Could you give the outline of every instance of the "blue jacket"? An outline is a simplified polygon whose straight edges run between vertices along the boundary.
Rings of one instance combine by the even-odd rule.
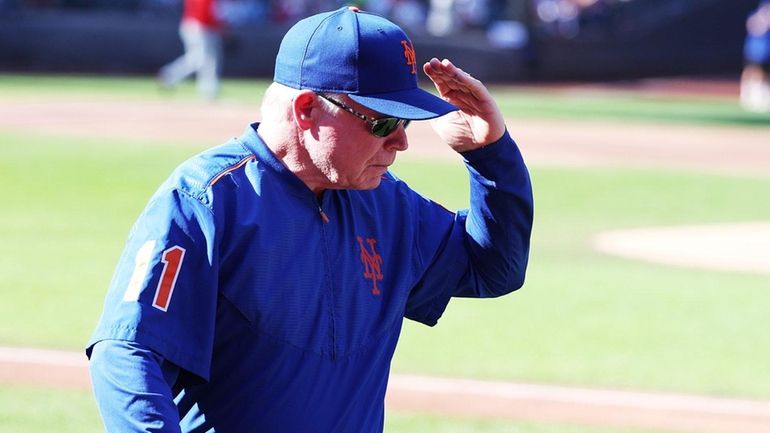
[[[390,365],[404,317],[434,326],[452,296],[493,297],[508,293],[523,285],[533,216],[531,183],[521,155],[507,133],[497,142],[463,155],[470,173],[471,209],[454,213],[412,191],[406,184],[388,173],[375,190],[326,190],[320,200],[271,153],[251,125],[241,137],[196,156],[181,165],[154,195],[132,230],[109,289],[103,313],[88,346],[96,397],[108,431],[263,432],[382,432],[383,405]]]

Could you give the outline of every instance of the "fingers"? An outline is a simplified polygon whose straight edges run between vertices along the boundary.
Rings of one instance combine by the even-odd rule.
[[[444,95],[443,94],[444,99],[459,107],[468,114],[475,115],[481,114],[485,111],[486,105],[483,101],[471,94],[461,91],[451,90]]]
[[[434,123],[434,128],[453,148],[466,150],[486,145],[499,139],[505,132],[505,123],[501,112],[488,90],[483,83],[456,66],[450,61],[446,59],[439,61],[435,57],[423,65],[424,72],[433,82],[441,98],[461,109],[441,118]]]
[[[438,59],[433,58],[428,62],[426,62],[423,68],[425,72],[432,80],[447,84],[458,86],[466,86],[475,84],[480,82],[464,71],[457,67],[448,60],[439,61]]]
[[[451,96],[466,102],[470,99],[487,100],[490,98],[485,86],[481,82],[446,59],[440,61],[436,58],[433,58],[424,64],[423,69],[427,76],[433,81],[436,88],[440,95],[446,99]],[[467,97],[460,97],[460,94],[465,94]]]

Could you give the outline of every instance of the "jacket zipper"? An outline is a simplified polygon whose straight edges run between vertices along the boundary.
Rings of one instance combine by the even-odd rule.
[[[319,214],[322,221],[322,222],[326,224],[330,222],[330,221],[327,215],[319,204],[318,207]]]
[[[331,221],[323,209],[319,198],[316,203],[321,221],[322,221],[321,230],[321,236],[326,272],[325,276],[327,288],[329,291],[329,310],[331,317],[331,356],[332,360],[336,360],[337,356],[337,329],[335,309],[335,298],[332,274],[332,268],[330,260],[330,254],[327,242],[326,233],[324,226]]]

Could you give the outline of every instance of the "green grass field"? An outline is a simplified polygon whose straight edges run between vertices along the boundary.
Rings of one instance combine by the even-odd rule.
[[[4,433],[99,433],[104,431],[90,392],[53,390],[36,387],[0,387],[0,425]],[[389,433],[413,433],[417,432],[446,433],[619,433],[613,429],[551,424],[519,423],[491,419],[478,420],[456,417],[427,416],[423,414],[387,413],[384,430]],[[630,429],[623,433],[654,433],[651,431]]]
[[[629,261],[598,254],[588,245],[592,235],[602,230],[644,226],[770,219],[770,178],[743,178],[684,172],[634,169],[574,169],[532,167],[536,204],[536,220],[527,285],[516,294],[493,301],[456,300],[435,329],[407,322],[394,362],[394,371],[570,385],[669,391],[770,399],[770,376],[763,374],[770,356],[770,338],[764,330],[770,298],[766,276],[673,268]],[[0,181],[6,186],[0,218],[0,345],[31,346],[81,350],[100,313],[103,296],[129,228],[154,189],[179,162],[203,148],[133,141],[128,133],[110,141],[0,132]],[[592,98],[582,106],[574,95],[499,93],[498,97],[508,116],[572,117],[591,116],[613,122],[635,117],[660,121],[652,112],[673,121],[724,122],[761,127],[770,126],[766,118],[743,114],[735,105],[721,100],[699,102],[700,110],[691,108],[694,101],[653,100],[627,95]],[[89,394],[0,386],[0,424],[18,432],[83,431],[98,421]],[[91,95],[108,98],[159,98],[150,80],[0,76],[0,97]],[[399,163],[394,171],[416,189],[452,208],[467,202],[466,176],[460,164],[409,160]],[[522,425],[394,414],[389,420],[388,432],[604,432],[560,426]],[[260,100],[261,83],[228,82],[223,95],[241,101]],[[34,416],[36,408],[17,402],[49,401],[53,408],[49,422]],[[195,98],[191,88],[185,88],[175,98]]]

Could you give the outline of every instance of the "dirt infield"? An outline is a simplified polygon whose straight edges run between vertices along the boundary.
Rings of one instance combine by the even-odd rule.
[[[567,388],[393,375],[386,402],[389,408],[446,414],[564,422],[577,424],[648,428],[695,433],[767,433],[770,429],[770,402]],[[518,141],[530,165],[664,167],[720,173],[735,176],[770,176],[770,128],[745,128],[721,125],[686,125],[593,121],[508,119],[509,129]],[[247,124],[257,118],[258,106],[224,102],[216,104],[168,102],[145,103],[126,101],[87,100],[0,99],[0,129],[26,134],[30,131],[80,137],[104,138],[114,136],[117,131],[130,131],[131,138],[202,145],[219,143],[241,132]],[[81,389],[89,387],[84,355],[49,351],[0,348],[0,383],[31,383]],[[418,122],[408,130],[411,145],[404,158],[456,158],[453,152],[438,143],[426,122]],[[729,90],[718,88],[728,96]],[[655,89],[667,88],[660,83]]]
[[[725,271],[742,272],[770,275],[770,256],[767,252],[770,247],[770,221],[701,225],[690,225],[671,227],[658,227],[613,231],[597,234],[594,239],[594,247],[599,251],[632,259],[668,265]]]

